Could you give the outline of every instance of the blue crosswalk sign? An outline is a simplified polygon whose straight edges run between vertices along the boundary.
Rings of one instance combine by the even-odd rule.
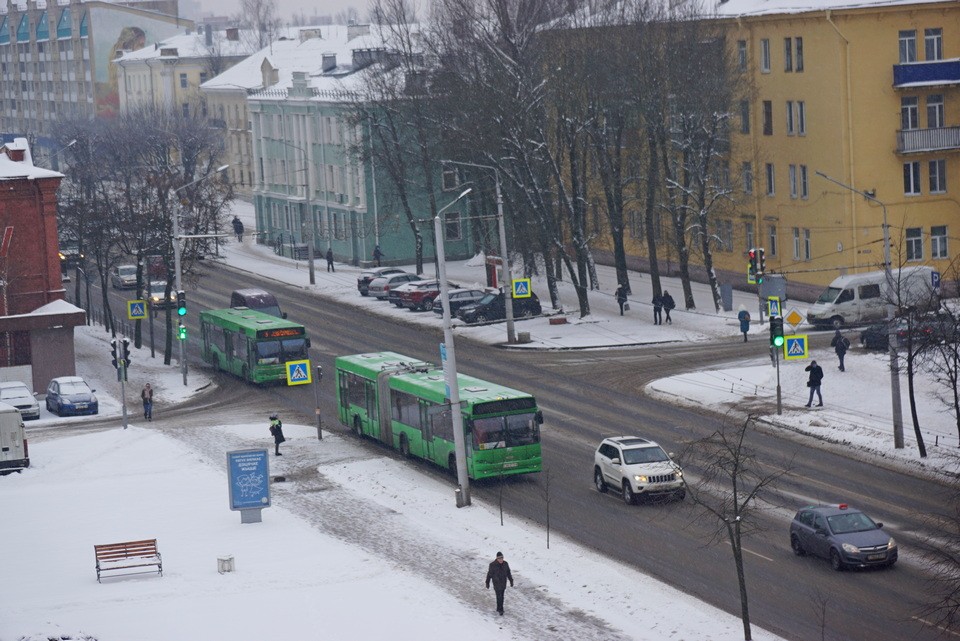
[[[143,300],[129,300],[127,303],[127,312],[129,320],[137,320],[146,318],[146,302]]]
[[[531,279],[514,279],[512,282],[512,298],[530,298],[532,294]]]
[[[784,351],[784,359],[789,360],[804,359],[808,357],[808,335],[793,335],[791,336],[785,336]]]
[[[309,360],[301,360],[299,361],[291,361],[286,363],[286,372],[288,385],[308,384],[312,382],[311,369]]]

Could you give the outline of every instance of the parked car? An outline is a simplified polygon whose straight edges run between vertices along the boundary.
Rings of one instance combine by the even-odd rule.
[[[450,306],[450,312],[452,317],[456,317],[458,311],[465,306],[474,304],[484,297],[488,292],[487,290],[462,288],[450,291],[448,295]],[[443,312],[441,301],[438,296],[433,303],[433,311],[438,314],[442,314]]]
[[[0,402],[6,403],[17,408],[24,420],[39,419],[40,415],[39,403],[35,397],[24,383],[15,381],[0,383]]]
[[[164,281],[155,281],[150,283],[149,292],[147,298],[148,305],[154,309],[163,309],[176,304],[176,293],[172,288],[169,296],[165,298],[165,294],[167,283]]]
[[[388,298],[389,293],[392,288],[411,281],[421,280],[422,276],[403,272],[401,273],[396,273],[377,278],[370,282],[368,289],[369,295],[373,296],[380,300],[384,300]]]
[[[828,559],[834,570],[841,571],[848,567],[893,566],[898,558],[898,548],[894,539],[882,530],[883,524],[874,521],[861,511],[850,508],[846,503],[832,506],[811,506],[802,508],[796,513],[790,526],[790,544],[795,554],[801,556],[808,554]]]
[[[466,323],[482,323],[490,321],[505,319],[506,315],[503,292],[489,293],[474,304],[462,307],[458,312],[458,317]],[[542,314],[542,307],[535,293],[528,298],[513,298],[513,309],[515,317],[530,317]]]
[[[605,493],[610,486],[621,489],[623,500],[629,504],[634,504],[639,496],[665,495],[670,494],[681,500],[685,497],[685,483],[681,467],[656,443],[647,439],[629,436],[604,438],[596,451],[594,459],[594,484],[599,493]]]
[[[422,278],[417,280],[405,282],[391,288],[387,296],[387,301],[393,305],[401,308],[403,307],[403,303],[401,299],[401,293],[424,281],[422,280]]]
[[[404,270],[396,267],[376,267],[376,268],[365,270],[360,273],[357,282],[357,286],[359,293],[363,296],[367,296],[369,283],[377,278],[392,274],[404,273]]]
[[[137,269],[136,265],[119,265],[111,269],[110,276],[111,286],[116,289],[132,289],[137,287]]]
[[[893,321],[895,334],[898,347],[905,347],[912,342],[915,347],[926,343],[957,339],[957,322],[948,315],[925,315],[909,321],[905,318],[898,318]],[[889,345],[888,334],[888,322],[872,324],[860,332],[860,343],[865,349],[887,350]]]
[[[80,376],[65,376],[52,379],[49,384],[46,393],[46,409],[60,416],[67,415],[98,414],[98,401],[94,392]]]
[[[425,311],[433,308],[434,300],[439,299],[440,291],[440,281],[434,279],[421,281],[411,283],[401,289],[400,299],[402,306],[414,311],[419,310]],[[457,284],[448,282],[448,289],[454,289],[460,288]]]

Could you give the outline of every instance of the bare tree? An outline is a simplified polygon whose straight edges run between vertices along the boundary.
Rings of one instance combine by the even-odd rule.
[[[960,557],[960,492],[958,487],[954,486],[952,496],[944,514],[931,516],[928,520],[929,531],[938,532],[937,536],[919,538],[918,543],[925,568],[930,576],[928,588],[928,596],[919,608],[919,619],[925,624],[949,633],[960,631]]]
[[[273,41],[282,26],[282,21],[278,15],[276,0],[241,0],[239,13],[233,18],[240,26],[248,28],[248,33],[243,35],[256,50],[261,50]]]

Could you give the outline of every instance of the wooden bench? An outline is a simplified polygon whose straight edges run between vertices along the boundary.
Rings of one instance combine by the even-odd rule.
[[[155,566],[162,577],[162,562],[155,538],[149,540],[133,541],[99,545],[94,545],[95,550],[97,579],[100,583],[102,572],[133,568],[150,567]],[[131,574],[146,573],[147,571],[124,573]]]

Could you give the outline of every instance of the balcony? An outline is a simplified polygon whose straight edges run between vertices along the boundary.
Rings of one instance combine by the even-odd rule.
[[[960,127],[947,127],[943,128],[936,128],[901,130],[897,132],[897,153],[904,154],[960,150]]]
[[[894,65],[893,70],[894,81],[892,86],[899,89],[908,89],[918,87],[930,87],[955,85],[960,84],[960,58],[946,60],[928,61]]]

